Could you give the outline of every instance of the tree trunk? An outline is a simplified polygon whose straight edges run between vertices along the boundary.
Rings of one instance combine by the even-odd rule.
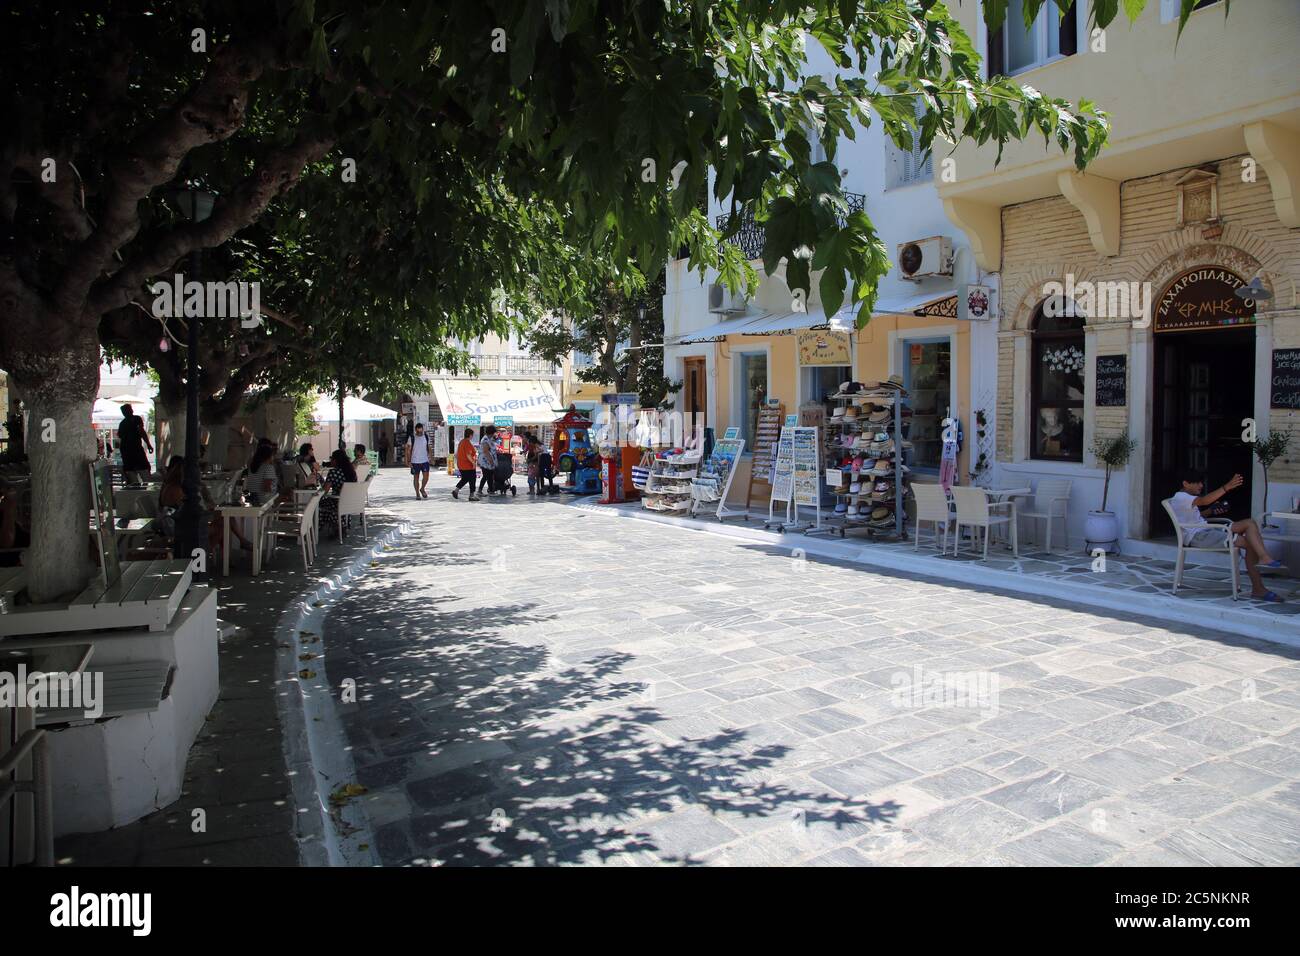
[[[54,349],[42,342],[33,343],[34,350],[23,349],[12,357],[10,373],[22,392],[29,412],[27,443],[32,480],[32,544],[25,557],[28,597],[36,604],[68,599],[84,588],[89,577],[88,518],[90,507],[90,480],[87,464],[95,458],[96,446],[92,425],[92,410],[99,383],[99,344],[93,329]]]
[[[185,456],[186,404],[184,395],[170,396],[160,391],[156,401],[155,411],[157,423],[156,447],[158,468],[163,471],[173,456]]]

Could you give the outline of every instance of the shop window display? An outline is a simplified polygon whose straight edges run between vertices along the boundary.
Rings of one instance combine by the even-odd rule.
[[[1033,320],[1032,379],[1031,407],[1033,435],[1032,458],[1081,462],[1083,457],[1085,374],[1086,362],[1084,332],[1085,319],[1070,301],[1049,300],[1038,306]]]
[[[739,375],[744,398],[745,417],[742,426],[742,436],[745,440],[745,447],[752,449],[755,445],[758,415],[766,402],[768,383],[767,353],[744,353],[739,356]]]
[[[951,412],[951,347],[947,340],[940,342],[913,342],[906,345],[907,368],[906,385],[912,397],[913,414],[911,437],[915,450],[913,461],[914,467],[935,472],[939,469],[942,450],[943,421]]]

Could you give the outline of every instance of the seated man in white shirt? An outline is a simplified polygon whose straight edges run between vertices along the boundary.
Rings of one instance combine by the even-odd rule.
[[[1189,536],[1187,543],[1194,546],[1208,546],[1215,540],[1222,541],[1223,530],[1208,524],[1199,509],[1214,503],[1225,495],[1243,484],[1243,477],[1237,473],[1227,483],[1208,493],[1204,492],[1204,482],[1194,478],[1184,478],[1181,491],[1172,496],[1171,506],[1180,524]],[[1252,597],[1267,602],[1281,602],[1281,598],[1263,585],[1260,569],[1276,570],[1283,568],[1282,561],[1273,559],[1266,549],[1257,522],[1248,518],[1232,522],[1231,531],[1235,545],[1245,553],[1247,568],[1252,584]]]

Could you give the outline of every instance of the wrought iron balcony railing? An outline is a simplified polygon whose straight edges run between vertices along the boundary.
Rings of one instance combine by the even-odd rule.
[[[739,227],[734,235],[728,237],[726,241],[740,247],[750,261],[761,259],[765,240],[765,228],[750,215],[744,215],[741,220]],[[866,195],[857,193],[845,192],[844,196],[847,203],[847,215],[865,209]],[[718,230],[726,231],[730,216],[725,214],[715,217]],[[841,215],[838,219],[839,225],[844,227],[846,216]]]

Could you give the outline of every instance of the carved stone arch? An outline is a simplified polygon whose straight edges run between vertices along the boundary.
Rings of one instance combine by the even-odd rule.
[[[1049,296],[1045,289],[1050,282],[1064,287],[1068,286],[1067,277],[1071,278],[1074,285],[1096,281],[1097,266],[1061,267],[1044,266],[1036,268],[1021,280],[1006,301],[1013,303],[1010,309],[1004,310],[1001,329],[1005,331],[1017,330],[1024,331],[1029,330],[1036,308]]]
[[[1274,294],[1265,306],[1265,310],[1297,308],[1297,288],[1286,263],[1277,253],[1242,229],[1227,225],[1220,239],[1190,241],[1178,247],[1159,261],[1142,280],[1149,282],[1153,301],[1158,301],[1171,281],[1187,270],[1202,266],[1218,266],[1232,271],[1247,281],[1262,272],[1264,285]]]

